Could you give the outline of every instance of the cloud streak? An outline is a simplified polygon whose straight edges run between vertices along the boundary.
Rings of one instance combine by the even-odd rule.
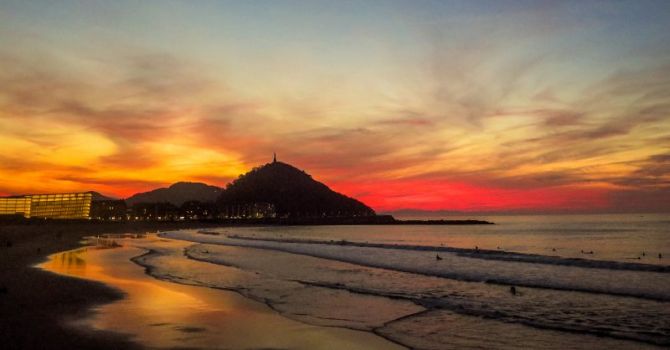
[[[668,200],[670,139],[670,47],[624,52],[625,60],[617,61],[610,47],[588,47],[590,36],[603,35],[552,13],[563,8],[539,6],[503,18],[481,13],[425,20],[426,13],[409,9],[403,23],[405,31],[388,37],[383,22],[367,21],[358,28],[376,39],[357,43],[358,36],[345,37],[349,44],[321,41],[250,47],[221,31],[207,34],[222,36],[222,48],[195,40],[176,50],[128,40],[93,54],[69,42],[45,46],[49,33],[0,30],[0,38],[23,39],[22,49],[0,48],[0,143],[5,151],[0,157],[0,194],[81,190],[97,190],[121,197],[181,180],[204,181],[220,186],[253,167],[270,160],[273,152],[345,193],[363,199],[381,211],[406,208],[484,211],[527,210],[558,211],[670,211]]]

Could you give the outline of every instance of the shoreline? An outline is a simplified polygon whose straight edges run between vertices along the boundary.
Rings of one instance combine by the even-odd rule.
[[[121,290],[126,294],[123,302],[107,304],[99,308],[94,317],[79,320],[78,325],[98,329],[112,329],[123,334],[130,334],[137,343],[146,348],[218,348],[220,343],[234,349],[270,348],[313,349],[347,348],[356,349],[407,349],[407,347],[374,332],[344,327],[326,327],[304,322],[287,317],[270,305],[235,291],[162,279],[147,272],[147,265],[140,263],[144,257],[156,254],[148,245],[158,244],[162,249],[170,250],[169,259],[189,259],[181,256],[181,250],[192,243],[175,240],[163,240],[152,234],[143,238],[120,238],[124,243],[109,249],[96,249],[95,245],[54,254],[40,267],[54,273],[97,281]],[[148,294],[150,299],[164,301],[159,303],[147,301]]]
[[[115,221],[73,219],[44,219],[16,217],[0,218],[0,225],[60,225],[64,224],[113,225],[168,225],[173,224],[177,225],[226,226],[235,226],[239,227],[252,226],[384,226],[407,225],[454,226],[487,225],[495,225],[495,223],[483,220],[469,219],[397,219],[391,215],[374,215],[372,216],[332,217],[276,217],[254,218],[225,218],[190,220],[168,220],[164,221],[142,220],[133,221],[127,220]]]
[[[194,228],[207,233],[214,228],[226,227],[219,224],[207,225],[201,222],[155,223],[110,223],[106,225],[101,223],[64,223],[57,225],[51,224],[19,225],[0,225],[0,314],[3,318],[0,324],[0,335],[4,336],[6,348],[11,349],[28,348],[53,348],[84,348],[108,349],[125,348],[143,348],[138,341],[122,333],[131,334],[113,327],[96,327],[90,331],[70,321],[96,318],[99,314],[95,310],[106,309],[111,305],[117,300],[128,296],[104,281],[99,283],[52,273],[34,268],[35,264],[45,261],[46,256],[87,246],[81,243],[81,237],[112,233],[149,233],[154,236],[152,232]],[[373,329],[372,334],[400,345],[406,344],[403,339],[398,343],[395,337],[387,337],[396,334]],[[412,323],[408,322],[397,322],[388,329],[396,332]],[[165,280],[143,272],[149,278],[174,283],[171,279]],[[539,333],[522,327],[515,327],[521,332]],[[440,313],[424,316],[428,318],[442,317]],[[147,254],[139,254],[130,261],[134,262]],[[39,279],[27,284],[21,279]],[[118,333],[103,331],[97,329],[114,329]],[[502,329],[506,328],[492,321],[491,324]],[[32,339],[36,333],[41,335],[38,340]],[[462,321],[466,324],[473,323],[466,318]],[[7,309],[7,305],[14,305],[12,310]],[[197,271],[189,264],[190,271]],[[552,338],[551,332],[546,336]],[[36,300],[39,305],[33,305]],[[27,305],[27,310],[21,309]],[[241,226],[228,226],[233,228]],[[231,289],[220,288],[227,291]]]
[[[114,223],[66,222],[60,223],[51,221],[43,223],[3,223],[0,227],[0,321],[0,335],[4,349],[39,349],[47,347],[51,349],[137,349],[141,347],[122,334],[95,330],[83,332],[68,326],[68,321],[90,316],[93,307],[118,301],[124,297],[121,292],[102,283],[60,275],[36,268],[35,265],[47,261],[48,255],[81,247],[84,236],[112,233],[142,233],[160,230],[212,227],[221,225],[198,222],[160,222]]]
[[[212,286],[206,286],[205,288],[233,293],[243,298],[262,304],[280,316],[309,326],[333,328],[339,328],[359,332],[366,332],[374,335],[396,345],[408,350],[412,349],[410,346],[399,341],[380,332],[379,331],[379,327],[372,328],[371,330],[363,330],[351,327],[343,326],[320,326],[320,325],[293,318],[287,315],[271,303],[266,300],[251,297],[250,295],[246,295],[239,290],[235,289],[231,289]],[[158,252],[153,250],[149,250],[144,253],[129,259],[134,263],[144,269],[147,276],[161,281],[163,280],[152,275],[151,272],[152,267],[141,260]],[[388,321],[387,323],[393,322],[422,313],[430,311],[428,310],[421,310],[419,312]],[[211,264],[211,262],[197,259],[187,255],[186,258],[200,262]],[[171,283],[189,285],[175,281],[168,281]]]

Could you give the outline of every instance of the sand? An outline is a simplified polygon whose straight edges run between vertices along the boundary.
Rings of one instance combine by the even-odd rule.
[[[118,223],[56,222],[15,224],[0,223],[0,349],[109,349],[178,348],[208,348],[218,343],[227,348],[251,349],[280,348],[311,349],[400,349],[405,348],[371,333],[341,328],[312,326],[283,317],[266,305],[243,297],[234,292],[182,285],[158,280],[145,274],[143,268],[131,262],[130,258],[142,253],[141,249],[127,247],[96,252],[83,247],[82,237],[110,233],[143,233],[164,230],[221,226],[208,223]],[[170,308],[161,303],[143,319],[128,317],[126,307],[131,310],[148,305],[146,299],[159,300],[167,295],[167,300],[175,301],[174,296],[185,296],[198,302],[177,303]],[[53,259],[79,259],[86,256],[86,270],[77,272],[77,265],[54,273],[37,267],[47,268]],[[153,321],[157,315],[166,321]],[[162,314],[172,309],[172,314]]]
[[[192,243],[161,239],[151,235],[145,238],[129,239],[114,239],[117,244],[114,248],[87,247],[50,255],[49,261],[39,266],[49,271],[103,282],[124,292],[126,296],[123,301],[98,307],[95,315],[76,321],[74,326],[113,330],[121,333],[133,335],[132,339],[149,348],[187,349],[275,349],[320,350],[340,349],[357,350],[401,350],[405,348],[370,332],[334,327],[323,327],[306,324],[284,317],[264,303],[250,299],[231,291],[164,281],[146,274],[143,267],[131,262],[131,258],[144,254],[147,249],[172,250],[176,253],[170,256],[172,264],[193,264],[190,260],[178,253]],[[236,274],[232,271],[230,278],[236,278]]]
[[[83,236],[106,233],[143,232],[178,228],[203,227],[208,225],[201,223],[153,223],[137,222],[133,223],[43,222],[33,222],[22,224],[0,223],[0,349],[130,349],[139,347],[126,337],[115,333],[100,331],[82,332],[67,325],[68,321],[81,318],[89,315],[91,307],[121,299],[124,295],[118,291],[101,283],[62,276],[31,267],[45,261],[49,254],[78,247]]]

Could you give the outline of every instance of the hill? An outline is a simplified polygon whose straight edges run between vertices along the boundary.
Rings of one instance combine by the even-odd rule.
[[[95,201],[108,201],[119,200],[116,198],[107,196],[95,191],[90,191],[88,192],[92,194],[92,200]]]
[[[162,203],[167,202],[179,206],[188,201],[213,202],[217,200],[222,191],[219,187],[208,185],[203,183],[187,182],[178,182],[166,188],[160,188],[148,192],[138,193],[126,199],[126,203],[130,206],[139,203]]]
[[[266,203],[273,206],[277,215],[281,217],[323,217],[366,216],[376,215],[374,210],[357,200],[333,191],[327,186],[315,180],[308,174],[286,163],[275,161],[252,170],[230,183],[222,193],[218,200],[219,207],[225,210],[225,208],[246,207],[255,205],[259,203]]]

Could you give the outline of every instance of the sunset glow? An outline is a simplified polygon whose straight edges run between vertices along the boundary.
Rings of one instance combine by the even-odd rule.
[[[120,198],[180,181],[198,181],[221,186],[254,167],[271,161],[273,153],[344,194],[360,199],[378,211],[405,209],[475,211],[608,212],[670,211],[670,7],[670,2],[623,1],[619,2],[505,2],[428,2],[396,1],[364,2],[225,2],[124,2],[76,2],[2,1],[0,15],[0,195],[94,190]]]

